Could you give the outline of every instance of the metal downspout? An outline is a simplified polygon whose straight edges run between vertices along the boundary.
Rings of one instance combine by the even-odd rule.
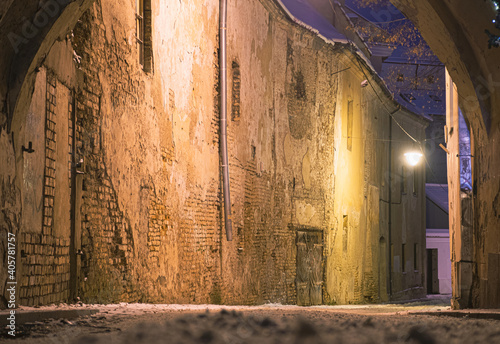
[[[388,217],[389,217],[388,222],[389,260],[388,264],[389,276],[389,300],[393,299],[392,298],[393,290],[393,281],[392,283],[393,273],[392,271],[393,267],[393,263],[392,261],[393,257],[392,253],[393,249],[392,242],[392,165],[393,157],[392,144],[393,120],[393,115],[401,109],[399,105],[393,112],[389,113],[389,151],[388,174],[389,193],[388,198],[389,202]]]
[[[392,243],[392,154],[392,124],[393,120],[392,117],[393,113],[389,117],[389,146],[388,179],[389,192],[388,198],[389,202],[388,217],[388,236],[389,258],[388,262],[389,282],[389,300],[393,299],[392,298],[392,252],[393,248]]]
[[[226,235],[228,241],[232,241],[232,230],[231,207],[230,194],[229,175],[228,162],[227,139],[227,78],[226,45],[227,17],[227,0],[220,0],[219,25],[219,37],[220,49],[219,54],[220,92],[221,96],[220,113],[220,139],[221,161],[223,177],[224,218],[225,223]]]

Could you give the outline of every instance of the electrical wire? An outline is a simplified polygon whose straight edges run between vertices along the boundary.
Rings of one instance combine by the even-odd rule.
[[[360,137],[348,136],[342,136],[342,138],[361,139],[373,141],[390,142],[388,141],[395,142],[402,142],[400,143],[409,142],[406,140],[397,140],[373,138]],[[440,139],[444,138],[444,136],[440,136],[440,137],[426,139],[421,142],[424,142],[431,141]]]
[[[421,146],[420,149],[421,151],[427,166],[436,181],[438,180],[438,179],[432,168],[429,163],[423,150]],[[439,183],[438,185],[447,193],[448,193],[448,190],[443,187],[442,184]]]
[[[377,24],[385,24],[397,22],[401,21],[410,20],[407,18],[399,18],[401,19],[390,20],[392,21],[388,21],[374,22]]]
[[[384,107],[389,115],[392,119],[405,134],[416,143],[420,145],[421,145],[421,142],[416,139],[407,132],[402,126],[395,118],[393,114],[387,107],[385,103],[386,102],[383,102],[378,93],[373,86],[371,82],[369,77],[366,74],[362,66],[358,56],[355,54],[356,57],[360,68],[368,83],[374,92],[377,97]],[[401,109],[401,107],[398,103],[398,108],[395,112]]]
[[[402,143],[409,142],[406,140],[399,140],[383,139],[371,138],[361,137],[357,137],[343,136],[342,134],[342,138],[360,139],[362,140],[371,141],[389,142],[398,142]]]
[[[417,143],[427,165],[432,174],[436,181],[437,180],[438,180],[424,153],[421,142],[417,140],[408,133],[399,123],[394,117],[393,115],[386,106],[374,88],[361,65],[359,60],[358,58],[358,63],[363,74],[374,92],[379,99],[379,100],[383,105],[389,115],[394,121],[401,129],[404,133],[416,143]],[[449,192],[440,184],[439,183],[440,187],[444,190],[443,191]],[[423,141],[427,141],[427,138],[426,140]]]
[[[445,138],[445,136],[443,135],[441,136],[440,136],[432,138],[424,139],[423,142],[431,141]]]
[[[435,179],[435,180],[439,180],[438,179],[429,163],[423,150],[421,142],[416,139],[405,130],[402,126],[395,118],[393,114],[387,107],[385,103],[381,98],[378,93],[375,89],[371,82],[369,77],[366,74],[361,64],[360,57],[356,53],[352,52],[355,56],[357,60],[359,66],[368,83],[379,100],[380,101],[391,118],[404,133],[412,140],[417,143],[428,168]],[[388,141],[401,142],[396,140],[395,140],[372,139],[370,140],[377,141]],[[434,140],[441,138],[444,138],[444,134],[443,136],[431,139],[424,139],[423,142]],[[384,23],[388,23],[403,20],[407,20],[407,18],[402,18],[394,21],[386,22]],[[444,190],[442,191],[449,192],[440,184],[438,185]],[[401,107],[398,103],[398,109],[394,113],[401,109]],[[329,1],[333,11],[333,6],[330,0]],[[348,57],[342,49],[342,53]],[[353,44],[352,40],[350,43]]]

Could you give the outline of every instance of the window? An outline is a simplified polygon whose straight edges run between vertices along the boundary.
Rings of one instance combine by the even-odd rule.
[[[402,267],[402,271],[403,273],[406,272],[406,244],[402,244],[402,263],[401,261]]]
[[[401,192],[402,194],[406,194],[407,190],[406,189],[407,179],[407,175],[406,166],[403,165],[402,167],[401,178]]]
[[[234,60],[232,63],[232,112],[231,116],[233,121],[239,120],[241,115],[240,111],[240,99],[241,79],[240,68],[239,64]]]
[[[353,101],[349,99],[348,103],[347,120],[347,149],[352,152],[352,141],[353,121]]]
[[[419,251],[419,247],[418,243],[415,243],[414,246],[414,270],[417,271],[418,271],[418,263]]]
[[[152,62],[152,21],[151,0],[136,0],[137,11],[136,16],[136,32],[137,44],[139,56],[139,62],[145,72],[151,72],[153,67]]]
[[[394,254],[394,246],[391,242],[390,247],[390,259],[392,263],[392,272],[397,272],[399,269],[399,263],[398,261],[398,266],[396,266],[396,258]]]
[[[419,179],[418,169],[415,167],[413,171],[413,195],[416,196],[417,196],[418,190],[418,177]]]
[[[343,252],[346,253],[347,253],[348,245],[348,215],[343,215],[343,238],[342,236],[343,244]]]

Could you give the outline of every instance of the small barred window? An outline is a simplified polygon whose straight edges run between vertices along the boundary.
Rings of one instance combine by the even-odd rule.
[[[241,113],[240,105],[241,103],[240,99],[241,81],[240,66],[235,60],[232,63],[232,112],[231,117],[233,121],[237,121],[240,119]]]
[[[139,55],[139,62],[145,72],[151,72],[153,68],[152,38],[152,21],[151,0],[137,0],[136,27],[137,44]]]

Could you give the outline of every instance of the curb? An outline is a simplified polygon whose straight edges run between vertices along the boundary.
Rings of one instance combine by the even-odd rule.
[[[455,311],[441,311],[437,312],[411,312],[408,314],[417,315],[443,316],[459,318],[481,319],[492,320],[500,320],[500,313],[482,312]]]

